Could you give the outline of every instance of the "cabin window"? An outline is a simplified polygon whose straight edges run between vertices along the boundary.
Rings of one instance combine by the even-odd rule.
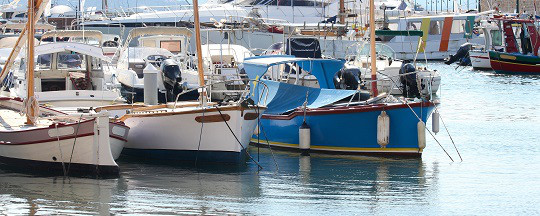
[[[455,20],[452,22],[454,22],[451,29],[451,33],[453,34],[457,34],[464,33],[465,31],[466,20]]]
[[[429,34],[432,35],[437,35],[441,34],[440,31],[442,25],[443,27],[443,21],[433,21],[433,19],[430,23]]]
[[[84,70],[86,67],[84,56],[79,54],[73,53],[60,53],[58,54],[57,65],[57,69],[67,69]]]
[[[177,40],[179,41],[160,41],[160,47],[169,50],[171,52],[176,53],[181,52],[181,41]]]
[[[408,30],[419,30],[421,26],[421,22],[408,22],[407,29]]]
[[[102,64],[101,66],[101,60],[97,58],[91,58],[92,61],[91,62],[92,70],[101,70],[102,66],[101,68]]]
[[[491,33],[492,42],[492,46],[502,46],[502,34],[500,30],[491,30],[491,31],[490,35]]]
[[[44,55],[39,55],[37,59],[38,68],[42,70],[50,70],[51,68],[51,64],[52,54],[42,54]]]

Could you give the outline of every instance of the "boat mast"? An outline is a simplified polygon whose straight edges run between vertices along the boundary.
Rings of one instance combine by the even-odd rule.
[[[370,49],[371,65],[370,63],[371,70],[372,88],[372,93],[373,97],[378,96],[377,83],[376,81],[377,79],[376,70],[377,72],[376,63],[376,59],[375,32],[375,23],[374,0],[370,0],[370,25],[369,23],[370,31]]]
[[[341,24],[344,24],[345,22],[345,15],[344,0],[340,0],[339,3],[339,19]]]
[[[35,108],[32,102],[34,98],[34,43],[35,25],[34,21],[35,11],[35,6],[36,0],[28,0],[28,29],[27,38],[28,36],[27,43],[27,97],[26,99],[31,106],[26,114],[27,120],[26,124],[34,124],[32,119],[35,115]]]
[[[199,78],[199,84],[201,88],[201,92],[200,97],[201,106],[206,106],[206,92],[204,87],[203,86],[205,85],[204,76],[202,53],[201,43],[200,28],[199,14],[198,5],[198,0],[193,0],[194,25],[195,29],[196,46],[197,56],[197,63],[198,61],[197,67]]]

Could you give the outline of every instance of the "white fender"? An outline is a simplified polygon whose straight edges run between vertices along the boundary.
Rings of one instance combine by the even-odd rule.
[[[389,143],[390,123],[390,119],[388,115],[387,115],[385,111],[382,111],[377,120],[377,141],[381,148],[385,148],[388,144]]]
[[[299,131],[299,148],[302,152],[302,154],[308,154],[310,147],[311,142],[310,135],[310,127],[305,123],[304,123],[300,126]]]
[[[440,115],[436,110],[434,113],[433,111],[432,118],[432,131],[436,134],[438,133],[440,128],[438,127],[440,127],[439,122]]]
[[[417,124],[418,134],[418,145],[420,149],[424,149],[426,146],[425,126],[425,125],[423,121],[419,121]]]

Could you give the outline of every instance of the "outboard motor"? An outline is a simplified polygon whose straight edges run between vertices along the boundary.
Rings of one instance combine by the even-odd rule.
[[[181,80],[182,82],[181,72],[180,68],[177,62],[172,59],[167,59],[161,62],[162,79],[167,92],[166,94],[167,100],[167,101],[171,101],[175,100],[177,94],[181,93],[182,91]]]
[[[416,69],[413,64],[409,63],[407,62],[409,61],[404,61],[399,71],[400,77],[400,81],[402,85],[402,88],[403,96],[408,97],[419,97],[420,95],[418,84],[417,82],[416,73],[412,73],[416,71]]]
[[[450,56],[445,62],[445,64],[449,65],[455,62],[458,62],[459,60],[459,65],[462,66],[470,66],[471,64],[470,58],[469,56],[469,52],[472,48],[472,44],[470,43],[464,43],[466,44],[461,45],[455,55],[450,55]]]
[[[359,85],[361,82],[360,73],[360,69],[356,67],[344,67],[334,75],[333,81],[336,89],[357,90]]]

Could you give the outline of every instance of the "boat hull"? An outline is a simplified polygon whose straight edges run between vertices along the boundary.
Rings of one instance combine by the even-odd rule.
[[[489,70],[492,69],[490,60],[489,55],[489,53],[484,51],[470,51],[469,55],[471,60],[472,67],[475,69],[485,70]]]
[[[311,134],[311,152],[322,152],[336,154],[360,154],[390,156],[400,155],[417,157],[421,155],[423,149],[419,147],[417,125],[419,120],[407,105],[402,104],[394,105],[370,105],[354,107],[345,107],[332,109],[322,108],[309,110],[306,114],[306,123],[310,126]],[[255,134],[251,140],[254,144],[267,145],[266,136],[270,146],[295,150],[299,150],[299,128],[302,124],[304,116],[300,109],[287,116],[279,115],[262,115],[260,138]],[[383,149],[377,142],[377,119],[383,109],[390,116],[390,131],[389,144]],[[409,103],[417,115],[425,122],[434,108],[433,103]]]
[[[131,128],[123,155],[152,160],[179,161],[192,161],[222,163],[245,163],[245,148],[249,145],[249,141],[257,122],[255,110],[244,110],[238,106],[220,108],[221,113],[215,108],[208,108],[203,113],[202,109],[198,108],[192,110],[175,112],[151,112],[128,114],[123,121]],[[201,118],[208,119],[201,122]],[[234,135],[239,139],[239,144]],[[223,118],[227,119],[225,124]]]
[[[507,53],[492,51],[490,51],[489,54],[491,65],[494,71],[498,73],[521,74],[540,74],[540,57],[536,56],[527,55],[523,55],[518,53]]]
[[[0,143],[0,160],[5,168],[14,168],[18,171],[51,175],[89,176],[108,177],[113,177],[118,176],[119,172],[118,166],[114,160],[111,150],[109,138],[108,117],[105,116],[94,119],[86,120],[80,123],[64,124],[59,124],[58,126],[40,127],[26,130],[6,131],[0,131],[0,136],[2,140]]]

